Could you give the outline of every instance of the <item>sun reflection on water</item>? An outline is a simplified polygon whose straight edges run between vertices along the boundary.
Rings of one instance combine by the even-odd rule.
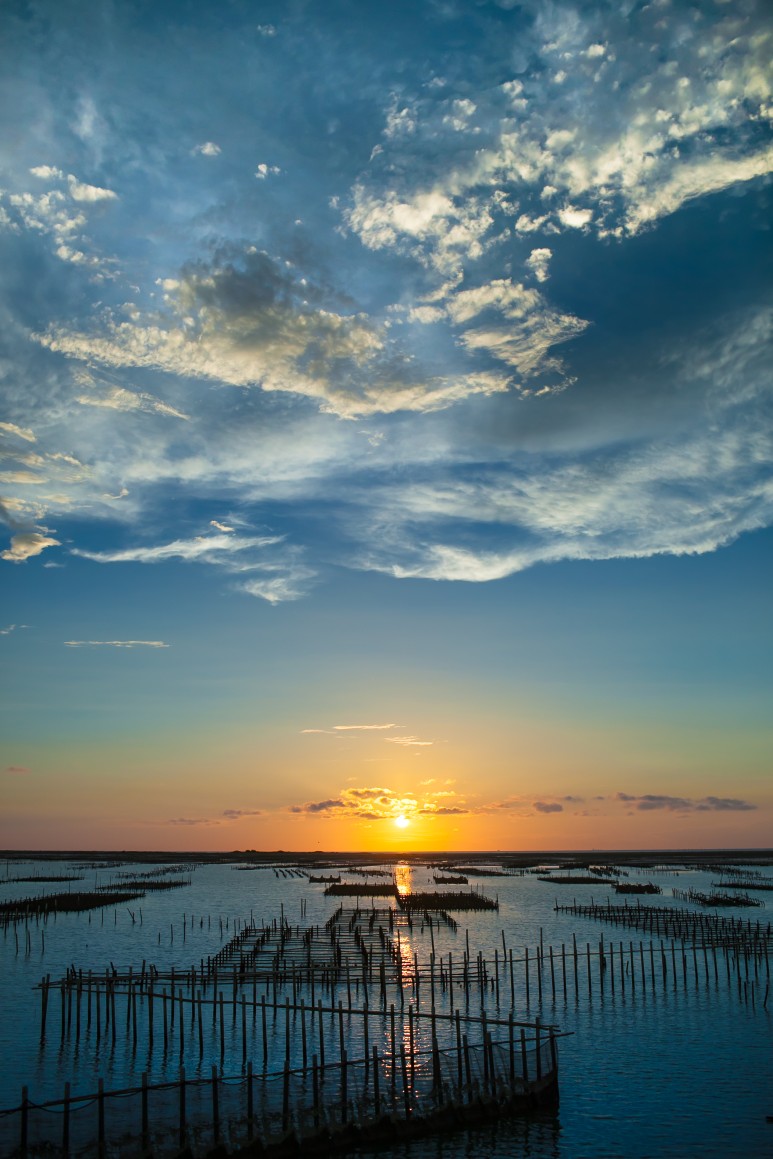
[[[403,897],[410,895],[412,891],[412,885],[413,867],[406,863],[400,862],[395,867],[394,873],[398,896]]]

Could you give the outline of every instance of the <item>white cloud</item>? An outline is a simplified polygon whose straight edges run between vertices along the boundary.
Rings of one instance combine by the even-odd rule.
[[[215,566],[233,576],[245,576],[236,585],[236,590],[261,598],[272,604],[301,598],[307,591],[317,572],[301,562],[299,549],[286,544],[282,536],[240,536],[228,532],[150,546],[143,546],[108,552],[92,552],[73,549],[72,554],[100,563],[140,562],[150,564],[176,559]]]
[[[254,549],[262,549],[282,542],[282,537],[244,537],[222,534],[196,537],[188,540],[177,540],[167,544],[132,548],[109,552],[91,552],[73,549],[73,554],[101,563],[131,562],[154,563],[171,559],[226,564],[234,557]],[[235,570],[241,570],[240,560],[236,560],[233,565]]]
[[[69,296],[46,292],[40,302],[62,302],[27,382],[15,386],[3,440],[41,438],[41,461],[15,459],[5,474],[15,532],[32,537],[3,553],[16,562],[43,551],[46,512],[78,509],[84,518],[115,517],[127,529],[128,559],[198,561],[221,569],[233,586],[270,602],[299,597],[315,578],[306,556],[277,535],[258,545],[222,502],[260,519],[303,513],[294,525],[335,564],[375,567],[397,574],[485,581],[546,560],[709,550],[769,518],[771,501],[763,464],[770,450],[764,397],[739,367],[738,352],[690,351],[691,367],[662,358],[650,384],[621,362],[620,382],[603,384],[592,370],[576,393],[535,403],[540,391],[556,392],[572,381],[555,356],[577,351],[577,366],[590,367],[596,338],[567,346],[590,325],[567,305],[585,291],[571,261],[593,252],[592,236],[620,237],[643,231],[693,198],[766,173],[771,168],[769,42],[755,41],[749,9],[658,4],[637,8],[632,36],[619,9],[574,9],[561,1],[533,7],[523,29],[518,79],[490,86],[482,68],[412,84],[409,64],[383,110],[382,135],[360,144],[364,166],[347,195],[333,148],[325,180],[300,209],[292,140],[255,140],[240,179],[266,210],[258,244],[277,245],[299,212],[304,224],[283,257],[222,241],[246,233],[244,204],[228,219],[211,179],[217,167],[183,158],[204,183],[183,192],[142,258],[131,230],[139,178],[156,180],[154,159],[129,140],[117,194],[45,165],[17,174],[19,193],[2,195],[8,223],[68,262],[52,275]],[[109,127],[85,98],[71,127],[87,142],[81,171],[106,183]],[[127,260],[109,292],[84,293],[99,263],[88,237],[90,218],[118,241]],[[160,518],[194,498],[213,519],[204,544]],[[281,162],[289,200],[276,208],[270,159]],[[90,370],[75,390],[53,351]],[[666,392],[678,423],[668,444],[658,412]],[[326,234],[331,205],[341,208],[349,238]],[[73,463],[45,456],[49,445],[72,451]],[[620,245],[613,265],[620,269],[638,247]],[[214,159],[221,146],[205,140],[193,151]],[[128,371],[99,378],[98,364]],[[228,549],[217,540],[225,536],[246,546]]]
[[[630,36],[627,12],[588,7],[583,12],[559,3],[537,7],[532,33],[522,32],[521,52],[538,63],[523,79],[470,90],[463,103],[425,85],[413,95],[403,87],[399,115],[393,103],[385,111],[384,134],[367,170],[354,185],[344,218],[369,249],[397,248],[412,254],[427,267],[469,269],[503,229],[504,207],[525,201],[514,227],[518,233],[595,228],[602,237],[635,234],[688,201],[773,172],[773,150],[768,140],[773,113],[773,84],[769,67],[770,39],[753,9],[710,6],[700,10],[652,4],[636,13],[637,35]],[[539,196],[544,210],[535,215],[529,205]]]
[[[394,743],[406,747],[422,747],[434,745],[434,741],[428,740],[423,740],[413,736],[395,736],[382,738],[387,742]]]
[[[281,173],[281,169],[274,165],[269,165],[265,163],[259,163],[257,167],[255,175],[257,179],[264,179],[270,176],[278,175]]]
[[[587,326],[587,322],[572,315],[560,313],[549,306],[539,291],[527,288],[508,279],[499,279],[482,287],[456,294],[448,306],[449,313],[457,322],[465,322],[487,310],[495,310],[505,321],[505,325],[495,324],[464,330],[460,335],[460,341],[470,351],[486,351],[515,369],[523,376],[533,375],[540,370],[550,349],[581,334]]]
[[[0,431],[17,437],[32,443],[36,442],[36,436],[30,429],[20,427],[13,423],[5,422],[0,422]]]
[[[134,392],[118,386],[107,387],[101,394],[84,394],[76,396],[76,401],[82,405],[109,409],[125,412],[137,411],[162,415],[188,421],[189,416],[149,394],[141,392]]]
[[[12,536],[10,548],[0,553],[0,558],[11,562],[18,563],[24,562],[28,559],[42,553],[47,547],[60,545],[60,541],[39,532],[32,531],[18,533]]]
[[[583,228],[590,224],[593,218],[593,212],[589,209],[584,209],[576,207],[570,205],[559,209],[558,214],[559,221],[568,228],[579,229]]]
[[[25,193],[9,195],[8,202],[26,228],[36,232],[52,235],[56,245],[68,244],[74,235],[86,225],[86,216],[81,210],[74,212],[62,192],[56,190],[39,195]]]
[[[335,731],[384,731],[400,726],[392,722],[388,723],[377,723],[333,725]]]
[[[310,584],[317,574],[314,569],[294,564],[284,565],[280,564],[271,568],[265,567],[261,576],[244,581],[237,586],[239,590],[273,604],[300,599],[308,593]]]
[[[716,157],[687,161],[656,184],[641,190],[641,194],[631,206],[626,217],[626,226],[629,232],[634,233],[662,217],[674,212],[687,201],[722,190],[736,183],[750,181],[755,178],[765,176],[773,171],[773,145],[754,155],[736,158]]]
[[[773,440],[768,432],[712,431],[708,436],[685,438],[670,445],[645,447],[631,454],[609,454],[588,465],[568,464],[530,476],[491,477],[489,482],[412,490],[394,498],[394,510],[430,526],[454,523],[460,531],[466,523],[488,523],[501,539],[508,525],[519,544],[495,549],[440,541],[404,554],[407,562],[387,563],[383,557],[377,566],[396,575],[483,582],[503,578],[538,563],[569,559],[601,559],[710,552],[734,539],[744,531],[759,528],[773,518],[773,486],[765,480],[747,483],[750,467],[773,455]]]
[[[548,269],[549,263],[552,256],[552,251],[546,247],[542,247],[532,250],[525,264],[533,272],[537,282],[544,283],[549,277]]]
[[[65,646],[74,648],[85,647],[112,647],[126,649],[131,649],[137,647],[147,647],[156,649],[167,648],[171,646],[167,643],[160,641],[136,640],[95,640],[81,641],[71,640],[64,642]]]
[[[47,480],[43,477],[35,474],[34,472],[22,470],[16,470],[14,471],[0,472],[0,483],[10,484],[33,485],[43,485]]]
[[[325,411],[349,418],[373,414],[440,409],[475,394],[488,394],[509,389],[508,375],[470,368],[451,374],[428,374],[396,348],[386,329],[360,313],[335,312],[323,305],[323,291],[265,254],[248,250],[235,262],[186,271],[174,296],[170,313],[120,321],[109,317],[101,332],[92,335],[54,326],[37,339],[43,346],[83,362],[97,361],[108,366],[154,367],[181,376],[208,378],[241,386],[255,386],[267,392],[287,392],[315,399]],[[79,399],[92,405],[134,406],[131,394],[118,389],[99,397],[106,401],[95,404],[91,395]]]
[[[82,182],[72,175],[68,175],[69,192],[74,201],[79,202],[93,203],[98,202],[116,200],[118,196],[114,191]]]
[[[4,197],[11,212],[0,206],[0,224],[17,231],[21,228],[51,238],[53,252],[61,261],[90,270],[93,279],[97,281],[114,276],[114,261],[95,252],[86,234],[89,213],[100,204],[118,200],[114,191],[83,182],[71,174],[65,178],[61,171],[50,166],[38,166],[30,170],[31,174],[40,179],[52,182],[60,186],[39,194],[25,191],[6,195],[0,190],[0,201]]]
[[[523,378],[531,377],[546,369],[547,356],[552,347],[578,336],[589,325],[586,321],[569,314],[562,314],[552,308],[540,291],[508,278],[498,278],[459,291],[452,283],[444,285],[439,295],[444,305],[425,305],[409,308],[405,316],[409,322],[434,323],[446,318],[459,327],[456,342],[472,354],[483,352],[512,368]],[[525,264],[540,282],[546,281],[551,249],[533,249]],[[517,387],[518,383],[506,376],[494,381],[486,393]],[[489,323],[481,328],[463,328],[483,314]],[[553,356],[548,368],[561,378],[561,363]],[[473,394],[474,375],[468,375],[466,393]],[[392,312],[399,313],[401,308],[397,307]]]

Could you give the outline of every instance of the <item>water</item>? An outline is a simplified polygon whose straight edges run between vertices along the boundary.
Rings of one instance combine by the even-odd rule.
[[[668,984],[663,988],[657,959],[656,985],[652,987],[648,939],[638,932],[555,911],[552,903],[607,899],[608,886],[553,887],[531,875],[469,879],[485,894],[499,897],[500,912],[458,913],[459,930],[434,929],[436,955],[460,964],[468,935],[473,960],[480,950],[489,961],[502,952],[502,932],[514,956],[515,1017],[532,1021],[537,1016],[568,1034],[560,1040],[560,1107],[557,1114],[518,1120],[390,1148],[388,1153],[407,1159],[491,1159],[522,1154],[540,1159],[687,1157],[773,1156],[773,1060],[773,1000],[763,1010],[764,967],[754,1006],[734,979],[728,983],[721,955],[718,980],[699,952],[697,985],[690,950],[686,985],[679,960],[675,986],[668,957]],[[56,979],[69,967],[102,973],[111,963],[121,972],[152,962],[161,970],[184,970],[216,953],[234,934],[235,923],[285,917],[291,924],[322,925],[344,899],[324,898],[324,886],[276,875],[272,867],[240,872],[228,865],[208,865],[191,870],[192,884],[102,911],[64,915],[30,927],[30,949],[20,926],[18,954],[13,926],[0,935],[0,1008],[0,1108],[18,1104],[22,1083],[35,1101],[61,1097],[64,1083],[71,1082],[73,1094],[92,1092],[101,1076],[107,1088],[136,1085],[143,1070],[152,1082],[176,1078],[181,1060],[177,1038],[167,1054],[157,1047],[150,1053],[141,1033],[136,1047],[125,1029],[125,1004],[119,999],[116,1044],[83,1032],[80,1043],[59,1040],[59,998],[52,993],[45,1046],[40,1046],[40,994],[33,988],[45,973]],[[0,882],[2,899],[105,885],[133,867],[76,870],[73,863],[10,863],[7,874],[83,872],[83,882],[39,884]],[[573,933],[581,949],[626,941],[623,977],[617,956],[609,961],[617,981],[613,995],[608,968],[601,991],[594,958],[590,998],[581,958],[579,998],[575,994],[571,963],[565,999],[559,958],[561,945],[571,947]],[[205,1007],[203,1060],[191,1027],[186,1024],[182,1059],[188,1076],[209,1075],[212,1065],[222,1066],[217,1034]],[[544,969],[541,1003],[533,972],[527,1004],[522,959],[524,946],[532,955],[540,940],[556,950],[556,998],[552,998],[549,969]],[[646,873],[663,887],[663,896],[641,898],[643,904],[696,908],[671,899],[671,887],[707,889],[715,874],[690,871],[678,875]],[[225,1021],[224,1075],[242,1072],[242,1029],[229,1015]],[[429,961],[430,935],[415,918],[414,931],[404,937],[403,952]],[[510,977],[502,970],[499,1009],[493,991],[485,999],[489,1015],[507,1017],[510,1007]],[[435,889],[428,868],[404,870],[409,889]],[[362,1020],[346,1018],[347,1043],[356,1050]],[[258,1057],[259,1014],[256,1029],[248,1017],[249,1057]],[[268,1021],[273,1046],[284,1038],[282,1015]],[[726,914],[768,920],[766,910],[738,910]],[[632,937],[636,948],[632,988],[627,946]],[[640,980],[639,938],[645,946],[645,986]],[[293,1024],[294,1060],[299,1050],[297,1018]],[[477,1014],[480,1002],[473,992],[469,1013]]]

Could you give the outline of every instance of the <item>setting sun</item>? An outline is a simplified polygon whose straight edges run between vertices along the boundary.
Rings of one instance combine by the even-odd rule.
[[[401,814],[395,818],[395,823],[398,827],[402,828],[406,828],[409,824],[409,819],[405,815]]]

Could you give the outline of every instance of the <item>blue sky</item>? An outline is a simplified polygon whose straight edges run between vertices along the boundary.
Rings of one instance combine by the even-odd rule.
[[[429,845],[762,844],[770,830],[770,529],[773,506],[770,373],[771,15],[764,4],[602,4],[485,2],[219,4],[41,3],[5,6],[0,197],[2,336],[0,446],[6,759],[6,845],[378,846],[399,813],[416,821],[399,839]],[[150,803],[140,785],[163,787]]]

